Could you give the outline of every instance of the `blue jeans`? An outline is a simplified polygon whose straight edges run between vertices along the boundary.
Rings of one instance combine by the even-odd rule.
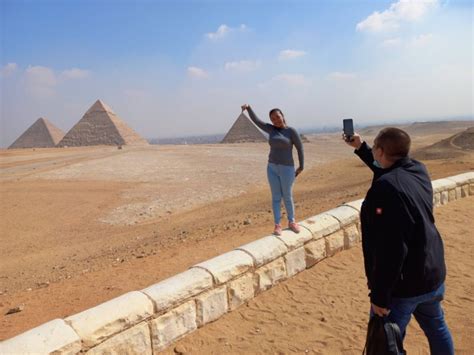
[[[454,354],[454,348],[452,338],[449,330],[444,318],[444,313],[441,304],[444,294],[445,288],[444,283],[435,291],[414,297],[404,298],[392,298],[389,308],[391,313],[388,316],[389,320],[396,323],[399,327],[403,338],[412,313],[428,339],[431,355],[449,355]]]
[[[279,224],[281,219],[281,203],[282,197],[284,202],[289,222],[295,222],[294,210],[294,206],[292,194],[292,190],[295,179],[295,170],[294,166],[289,166],[271,163],[268,163],[267,170],[267,175],[271,190],[272,196],[272,206],[275,224]]]

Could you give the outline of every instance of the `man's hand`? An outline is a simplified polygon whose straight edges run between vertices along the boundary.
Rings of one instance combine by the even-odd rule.
[[[244,104],[241,106],[242,112],[243,112],[249,108],[249,105],[248,104]]]
[[[352,135],[350,140],[347,140],[347,137],[344,133],[342,136],[343,140],[350,146],[356,149],[358,149],[360,148],[362,144],[362,140],[359,134],[355,133]]]
[[[303,170],[303,168],[299,167],[298,167],[295,172],[295,177],[297,177]]]
[[[389,309],[380,307],[372,303],[371,304],[371,305],[373,312],[377,315],[381,317],[388,315],[390,312],[390,310]]]

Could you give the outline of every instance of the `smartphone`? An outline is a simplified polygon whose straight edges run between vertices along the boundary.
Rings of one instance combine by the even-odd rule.
[[[353,119],[349,118],[350,119],[343,119],[343,130],[344,134],[346,137],[346,141],[351,141],[352,137],[354,134]]]

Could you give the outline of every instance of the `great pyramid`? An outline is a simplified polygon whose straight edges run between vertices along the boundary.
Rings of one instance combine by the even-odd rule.
[[[264,135],[258,128],[245,114],[241,113],[233,125],[224,138],[220,143],[233,143],[256,142],[265,142],[268,140]]]
[[[121,119],[114,113],[110,107],[100,100],[97,100],[84,115],[79,122],[70,129],[58,145],[59,147],[70,146],[112,145],[146,145],[149,143],[134,131]]]
[[[46,119],[41,117],[34,122],[27,130],[8,147],[8,149],[27,148],[38,148],[55,147],[58,142],[64,137],[64,132],[55,126],[50,122]]]

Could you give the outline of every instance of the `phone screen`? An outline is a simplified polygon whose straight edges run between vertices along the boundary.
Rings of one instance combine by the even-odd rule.
[[[351,119],[344,119],[343,122],[343,130],[345,135],[348,136],[352,136],[354,135],[353,120]]]

